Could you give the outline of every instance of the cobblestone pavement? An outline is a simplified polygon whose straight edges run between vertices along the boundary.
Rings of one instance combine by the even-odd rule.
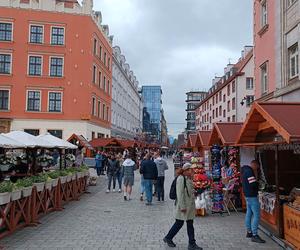
[[[159,204],[155,202],[153,206],[149,207],[139,201],[139,173],[136,177],[132,201],[124,202],[122,194],[115,193],[105,194],[105,185],[106,181],[104,177],[100,178],[98,187],[90,187],[91,194],[85,194],[79,202],[72,202],[66,206],[64,212],[56,212],[46,216],[41,219],[42,224],[35,228],[25,228],[15,233],[15,234],[0,241],[0,245],[7,249],[37,249],[41,250],[48,249],[61,249],[65,250],[70,249],[101,249],[105,250],[112,249],[118,250],[122,249],[135,250],[133,249],[146,250],[151,250],[168,249],[162,241],[162,239],[174,221],[173,216],[173,202],[169,201]],[[229,216],[222,217],[218,215],[209,216],[204,218],[196,218],[195,223],[196,238],[199,245],[206,249],[267,249],[272,250],[281,249],[270,239],[265,236],[267,243],[263,245],[256,244],[245,238],[245,231],[243,227],[244,214],[233,214]],[[187,249],[187,243],[186,228],[183,229],[174,240],[177,244],[177,249]],[[170,184],[173,178],[173,171],[169,169],[166,179],[166,190],[169,191]]]

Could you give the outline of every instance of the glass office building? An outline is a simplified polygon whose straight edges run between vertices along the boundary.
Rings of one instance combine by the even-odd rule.
[[[153,142],[160,142],[161,138],[161,130],[162,108],[162,91],[161,86],[143,86],[142,89],[142,96],[144,103],[144,117],[148,118],[143,120],[143,130],[151,137]],[[149,123],[149,117],[150,119],[150,125]]]

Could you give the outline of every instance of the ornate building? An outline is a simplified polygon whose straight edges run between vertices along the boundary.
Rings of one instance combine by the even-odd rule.
[[[112,137],[119,137],[127,139],[131,139],[138,138],[142,131],[142,125],[143,105],[141,97],[139,93],[139,83],[136,78],[128,63],[126,63],[126,58],[121,52],[120,47],[116,46],[113,49],[113,69],[112,110]]]

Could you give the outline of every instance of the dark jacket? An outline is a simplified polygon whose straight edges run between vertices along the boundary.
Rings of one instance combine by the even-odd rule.
[[[110,175],[117,175],[120,170],[120,168],[119,161],[115,160],[110,160],[109,158],[107,166],[107,174]]]
[[[259,188],[258,181],[255,176],[254,172],[250,166],[243,166],[241,170],[242,181],[243,191],[245,195],[245,197],[257,197]]]
[[[143,176],[145,180],[157,180],[158,174],[158,172],[156,164],[151,160],[143,160],[141,164],[140,172]]]

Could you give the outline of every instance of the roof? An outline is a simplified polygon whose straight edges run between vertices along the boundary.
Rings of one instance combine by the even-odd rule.
[[[97,139],[93,139],[90,143],[94,148],[105,147],[122,147],[122,144],[118,139],[114,138],[95,138]]]
[[[279,139],[283,140],[287,143],[298,142],[300,141],[300,128],[299,124],[300,110],[300,103],[293,103],[271,102],[258,103],[254,103],[242,128],[237,139],[237,144],[245,144],[269,142],[278,142]]]
[[[90,143],[81,135],[78,135],[74,134],[66,141],[71,142],[73,140],[79,141],[78,142],[80,146],[81,144],[81,146],[90,150],[93,150],[94,149]]]
[[[0,134],[0,147],[3,148],[26,148],[26,145],[22,143],[10,138],[5,136],[5,135]]]
[[[209,146],[209,139],[212,131],[200,131],[198,132],[198,136],[200,140],[200,142],[202,147],[206,147]]]
[[[66,141],[61,139],[54,136],[49,133],[48,133],[41,135],[37,136],[37,137],[49,142],[54,145],[56,146],[54,147],[65,149],[75,149],[79,148],[75,145]]]
[[[243,125],[243,123],[215,123],[209,139],[209,144],[210,146],[216,144],[227,146],[235,145],[237,139],[239,135],[239,133]]]
[[[197,142],[198,138],[198,135],[196,134],[191,134],[190,133],[189,138],[187,145],[189,147],[195,147],[199,146],[200,141]]]

